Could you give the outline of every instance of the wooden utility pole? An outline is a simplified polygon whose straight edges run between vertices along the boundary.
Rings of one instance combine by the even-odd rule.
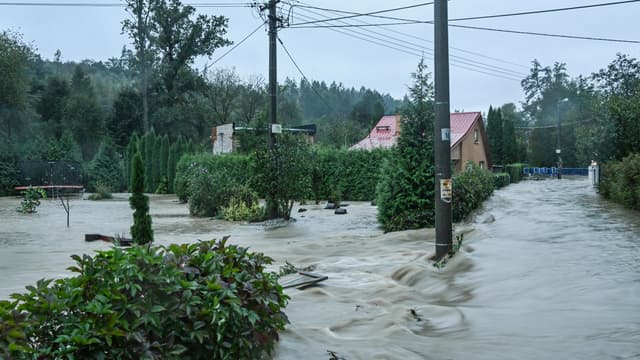
[[[449,75],[448,26],[448,9],[447,0],[435,0],[434,7],[434,18],[435,52],[434,56],[435,84],[435,133],[434,140],[435,162],[435,219],[436,241],[436,259],[440,259],[448,253],[452,246],[452,191],[450,151],[450,108]]]

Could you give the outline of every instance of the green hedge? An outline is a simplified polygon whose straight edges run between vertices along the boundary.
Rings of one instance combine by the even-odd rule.
[[[259,359],[271,353],[279,331],[284,329],[287,318],[283,311],[288,299],[277,282],[277,275],[263,270],[272,260],[260,253],[251,253],[245,248],[227,245],[224,239],[220,242],[210,241],[164,247],[138,247],[101,251],[95,256],[71,256],[77,264],[69,268],[77,276],[55,280],[39,280],[35,286],[27,286],[28,293],[11,295],[13,301],[0,301],[0,358],[14,359]]]
[[[611,162],[603,164],[601,168],[601,177],[599,185],[599,192],[604,197],[632,209],[640,210],[640,154],[632,154],[618,162]]]
[[[494,174],[494,185],[495,189],[499,189],[503,187],[508,186],[510,183],[510,175],[507,173],[498,173]]]
[[[475,165],[469,165],[465,171],[458,174],[453,178],[453,200],[452,204],[453,220],[455,222],[463,221],[471,212],[481,206],[484,201],[491,196],[494,190],[494,175],[489,171],[482,169]]]
[[[176,194],[181,201],[187,201],[192,191],[191,184],[198,174],[206,173],[210,174],[219,173],[224,173],[226,178],[231,182],[241,185],[249,184],[251,177],[251,165],[249,156],[243,155],[214,155],[206,153],[202,153],[193,155],[189,154],[182,156],[177,164],[174,188]]]
[[[515,164],[510,164],[505,166],[505,171],[509,174],[510,178],[510,183],[516,183],[520,182],[523,178],[523,170],[526,165],[527,164],[522,164],[519,163]]]
[[[390,150],[380,149],[375,149],[371,151],[322,148],[318,148],[312,153],[314,166],[312,177],[312,197],[316,200],[325,200],[332,197],[334,193],[339,192],[343,200],[352,201],[370,201],[376,199],[376,188],[382,177],[382,167],[384,160],[390,157]]]

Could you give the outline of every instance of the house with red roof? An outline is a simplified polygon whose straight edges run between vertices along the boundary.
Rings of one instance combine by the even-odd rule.
[[[454,171],[461,171],[464,165],[470,160],[482,168],[491,169],[491,164],[487,139],[481,112],[458,112],[451,114],[450,121],[451,125],[451,160]],[[361,149],[368,150],[376,148],[389,148],[394,147],[400,134],[401,115],[387,115],[382,117],[366,138],[351,147],[350,149]]]

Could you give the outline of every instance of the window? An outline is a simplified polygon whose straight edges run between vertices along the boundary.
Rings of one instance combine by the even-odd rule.
[[[479,166],[481,169],[485,169],[485,162],[483,161],[479,161]]]
[[[475,144],[479,144],[479,133],[477,128],[475,129],[474,130],[474,142]]]

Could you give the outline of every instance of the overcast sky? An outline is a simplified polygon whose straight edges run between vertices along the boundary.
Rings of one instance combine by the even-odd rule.
[[[567,63],[570,75],[589,74],[606,66],[619,51],[640,59],[640,44],[616,43],[528,36],[454,28],[450,28],[451,62],[451,110],[486,111],[490,104],[499,105],[508,102],[518,103],[524,99],[519,82],[526,75],[532,60],[537,59],[545,66],[557,61]],[[415,54],[410,54],[359,39],[325,28],[280,30],[279,36],[305,74],[311,79],[341,82],[346,86],[366,86],[399,98],[405,94],[423,48],[429,67],[433,68],[432,50],[433,26],[429,24],[339,30],[350,34],[386,44]],[[121,34],[121,21],[127,16],[123,8],[0,6],[0,29],[22,32],[25,41],[32,42],[42,56],[51,59],[57,48],[62,51],[63,60],[105,60],[119,55],[123,45],[130,46],[128,38]],[[640,40],[640,32],[637,21],[640,10],[639,2],[598,8],[503,18],[459,22],[455,24],[572,35]],[[599,0],[548,0],[526,1],[502,0],[450,0],[449,17],[454,18],[576,6],[604,2]],[[262,28],[214,66],[233,68],[242,76],[261,75],[267,79],[268,61],[268,41],[266,29]],[[198,8],[198,12],[229,17],[228,39],[238,42],[262,23],[255,8]],[[304,0],[307,5],[356,12],[368,12],[422,3],[417,0],[386,1],[382,0]],[[424,20],[433,20],[433,6],[426,6],[381,15]],[[278,54],[278,77],[281,82],[286,76],[300,80],[300,75],[281,48]],[[294,8],[292,22],[301,22],[324,16],[341,16],[316,10]],[[365,18],[343,20],[352,23],[363,21],[374,23],[390,20]],[[214,55],[210,63],[227,50],[221,48]],[[204,0],[182,1],[186,3],[204,3]],[[202,66],[206,61],[202,58],[196,64]],[[66,0],[65,2],[88,2],[92,1]],[[117,0],[102,0],[97,2],[117,2]],[[244,3],[240,0],[229,0],[234,3]],[[470,69],[491,73],[485,74]]]

